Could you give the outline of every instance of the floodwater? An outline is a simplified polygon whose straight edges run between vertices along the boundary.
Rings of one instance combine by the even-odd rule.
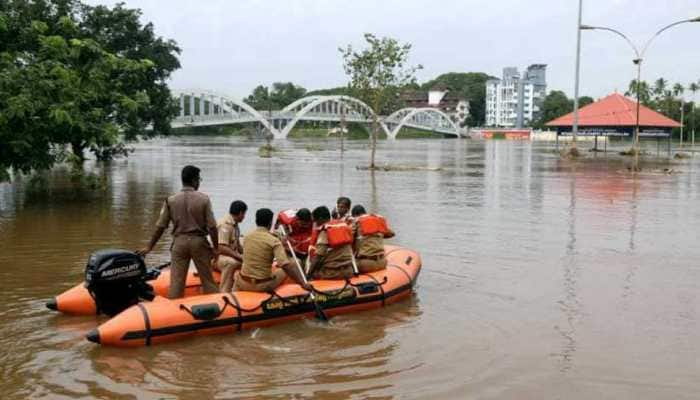
[[[525,142],[449,140],[410,140],[380,143],[379,161],[443,169],[438,171],[358,171],[355,166],[367,163],[366,142],[347,143],[342,157],[335,142],[280,142],[283,152],[268,160],[257,156],[258,142],[222,137],[184,137],[142,142],[128,160],[120,160],[107,167],[88,165],[106,190],[95,195],[62,189],[69,173],[59,169],[49,180],[50,191],[31,190],[28,179],[0,186],[0,292],[5,296],[0,305],[0,396],[4,399],[64,398],[157,399],[260,398],[603,399],[699,398],[700,388],[700,250],[698,239],[700,179],[700,156],[672,163],[672,175],[657,169],[634,176],[628,173],[621,158],[612,154],[576,163],[561,160],[545,144]],[[412,299],[384,309],[336,317],[329,325],[308,320],[225,336],[213,336],[139,349],[102,348],[84,340],[84,334],[106,318],[62,316],[43,307],[46,300],[81,281],[88,253],[104,247],[140,248],[145,244],[164,197],[179,188],[179,169],[188,162],[202,167],[202,190],[211,196],[217,218],[223,215],[232,199],[243,199],[253,209],[329,205],[341,194],[387,216],[397,235],[393,242],[420,251],[425,263]],[[152,265],[168,260],[169,237],[147,259]],[[242,231],[253,228],[251,212]]]

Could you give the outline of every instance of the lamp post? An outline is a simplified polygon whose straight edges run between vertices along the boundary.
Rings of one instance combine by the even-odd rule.
[[[576,142],[577,138],[579,117],[578,113],[579,109],[579,83],[580,61],[580,48],[582,24],[582,4],[583,0],[579,0],[577,35],[577,45],[576,56],[575,77],[574,100],[573,122],[572,131],[572,150],[576,148]]]
[[[633,150],[635,157],[635,169],[638,169],[639,139],[640,127],[639,123],[640,105],[641,70],[642,61],[645,53],[652,41],[663,32],[675,26],[686,23],[700,22],[700,17],[693,18],[675,22],[664,27],[657,31],[645,44],[641,51],[640,51],[629,38],[617,30],[607,27],[584,25],[579,24],[579,30],[602,30],[611,32],[623,38],[632,48],[636,56],[633,62],[637,67],[636,94],[637,101],[634,139]]]

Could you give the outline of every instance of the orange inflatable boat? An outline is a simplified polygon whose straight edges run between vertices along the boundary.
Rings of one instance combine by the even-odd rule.
[[[295,283],[285,283],[271,293],[249,292],[240,292],[198,295],[175,300],[169,300],[159,296],[149,302],[141,302],[128,308],[90,332],[86,338],[90,341],[104,345],[126,347],[145,346],[184,339],[195,336],[230,333],[307,317],[313,317],[315,310],[310,294]],[[421,260],[419,254],[411,250],[394,246],[384,246],[389,266],[384,270],[359,275],[349,280],[312,280],[316,300],[326,315],[330,316],[381,307],[409,297],[415,284],[421,268]]]

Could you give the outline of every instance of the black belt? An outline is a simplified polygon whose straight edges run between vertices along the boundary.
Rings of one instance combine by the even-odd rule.
[[[260,279],[248,277],[240,273],[239,272],[239,277],[243,280],[247,282],[252,284],[256,284],[268,282],[274,279],[275,278],[271,277]]]
[[[357,259],[362,260],[364,259],[369,260],[378,261],[384,258],[384,257],[383,253],[382,255],[372,256],[365,256],[361,255],[357,257]]]

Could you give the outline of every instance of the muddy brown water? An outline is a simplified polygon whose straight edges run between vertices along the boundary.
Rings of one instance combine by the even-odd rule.
[[[224,398],[392,398],[579,399],[698,398],[700,394],[700,249],[698,245],[700,156],[673,164],[677,174],[651,172],[631,176],[618,156],[598,156],[598,160],[573,163],[561,160],[543,144],[505,141],[413,140],[380,143],[379,159],[407,165],[443,168],[439,171],[366,172],[354,169],[367,161],[366,143],[348,143],[341,157],[334,142],[321,142],[319,151],[307,151],[308,142],[279,142],[283,151],[269,160],[257,157],[259,143],[235,138],[182,137],[139,143],[134,154],[107,167],[87,164],[105,190],[98,195],[63,189],[69,172],[59,169],[47,181],[50,191],[44,193],[26,179],[0,186],[0,333],[0,396],[4,399],[44,398],[185,399]],[[102,348],[84,340],[84,334],[106,318],[62,316],[43,307],[46,300],[80,281],[89,252],[105,247],[140,248],[146,241],[164,196],[179,189],[179,169],[188,162],[202,167],[202,190],[211,196],[217,217],[223,215],[232,199],[244,199],[251,208],[330,205],[341,193],[387,216],[398,235],[393,242],[420,251],[425,263],[412,299],[384,309],[336,317],[328,326],[310,319],[238,334],[201,338],[141,349]],[[167,260],[169,240],[162,240],[148,259],[152,265]],[[252,213],[244,223],[244,232],[252,227]]]

